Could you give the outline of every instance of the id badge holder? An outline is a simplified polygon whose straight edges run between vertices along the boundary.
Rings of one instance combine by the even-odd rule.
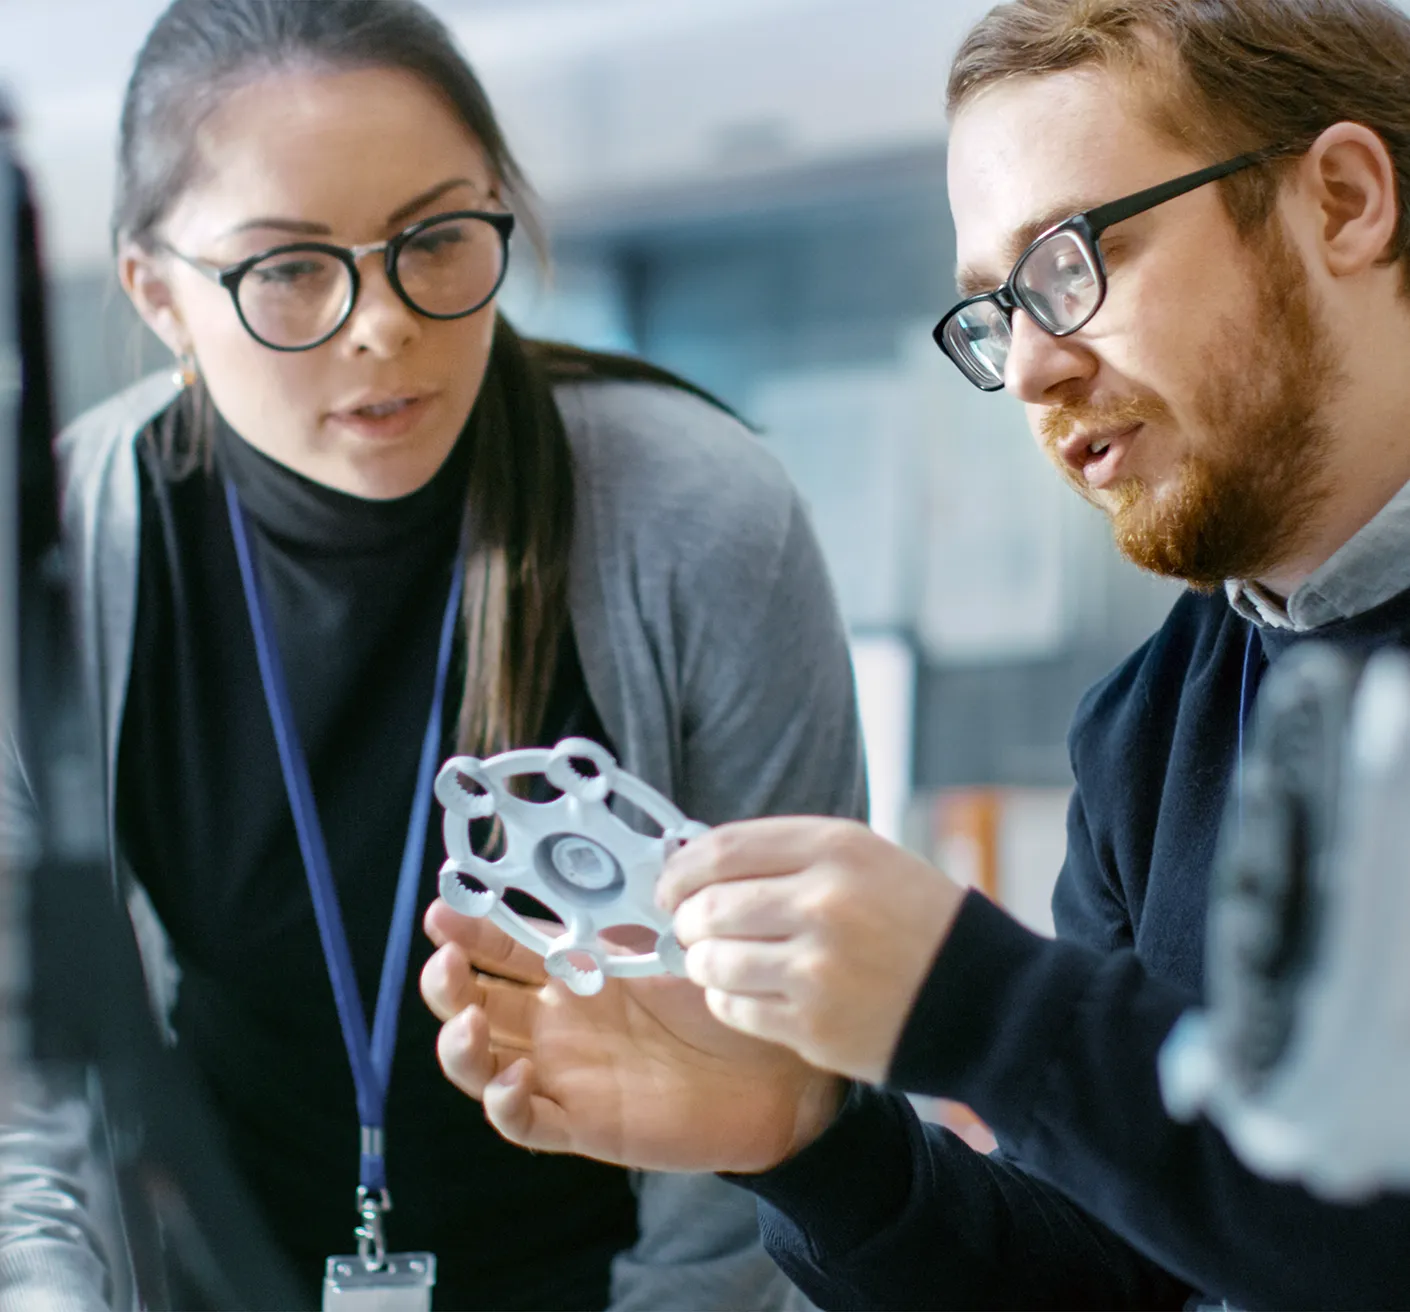
[[[385,1190],[375,1193],[361,1187],[358,1192],[358,1208],[362,1221],[356,1231],[359,1251],[355,1255],[329,1257],[326,1261],[322,1300],[322,1312],[431,1312],[431,1292],[436,1278],[436,1256],[427,1252],[391,1254],[386,1251],[383,1216],[392,1204]]]
[[[435,1282],[436,1261],[433,1254],[423,1253],[388,1254],[376,1270],[360,1255],[330,1257],[326,1262],[322,1301],[323,1312],[430,1312],[432,1288]]]

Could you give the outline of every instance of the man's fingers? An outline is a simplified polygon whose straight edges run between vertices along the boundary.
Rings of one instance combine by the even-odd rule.
[[[484,1090],[483,1101],[487,1120],[506,1140],[530,1149],[551,1152],[568,1152],[572,1145],[566,1114],[556,1102],[536,1092],[536,1072],[532,1062],[526,1058],[520,1058],[507,1066]]]
[[[667,861],[656,890],[656,900],[663,909],[674,912],[685,899],[706,886],[727,881],[771,877],[795,873],[808,867],[825,854],[843,835],[858,827],[851,822],[811,817],[787,817],[749,821],[719,826],[685,845]]]
[[[685,954],[688,978],[705,989],[752,996],[780,998],[786,993],[793,974],[793,959],[797,952],[790,945],[712,938],[692,945]]]
[[[680,942],[688,946],[706,939],[733,938],[756,940],[779,940],[794,936],[807,927],[811,901],[809,875],[784,875],[774,878],[741,879],[711,885],[694,892],[679,905],[673,919],[673,928]]]
[[[706,989],[705,996],[707,1007],[716,1018],[737,1031],[762,1040],[797,1050],[796,1042],[798,1025],[796,1015],[787,1002],[777,998],[760,998],[725,992],[718,989]]]
[[[428,908],[424,921],[425,933],[437,944],[453,943],[462,950],[471,968],[523,983],[535,985],[544,983],[548,979],[540,956],[522,945],[487,919],[464,916],[454,911],[439,897]]]

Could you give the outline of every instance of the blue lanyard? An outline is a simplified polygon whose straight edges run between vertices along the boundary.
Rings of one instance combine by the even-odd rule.
[[[362,1134],[360,1180],[363,1191],[381,1194],[386,1188],[383,1136],[385,1106],[415,914],[435,774],[440,757],[444,696],[463,583],[463,564],[458,554],[441,628],[432,702],[424,736],[370,1041],[364,1012],[304,754],[296,730],[285,679],[242,508],[232,483],[225,481],[227,506],[265,695],[343,1035],[353,1075]]]
[[[1238,730],[1238,771],[1237,776],[1239,821],[1242,825],[1244,785],[1243,772],[1245,752],[1255,700],[1266,664],[1266,656],[1257,627],[1250,622],[1246,642],[1243,662],[1240,695],[1240,712]]]

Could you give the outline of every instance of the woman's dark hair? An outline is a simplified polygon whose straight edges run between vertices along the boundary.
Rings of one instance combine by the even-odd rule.
[[[475,529],[467,555],[464,606],[466,667],[458,736],[459,749],[481,755],[531,743],[540,732],[568,619],[567,587],[574,505],[571,452],[552,390],[555,382],[618,379],[661,382],[705,394],[644,362],[522,339],[499,317],[486,376],[469,423],[476,456],[469,481],[467,514]],[[158,226],[199,172],[198,128],[231,92],[260,77],[284,71],[389,68],[409,71],[439,91],[480,144],[506,198],[541,252],[542,238],[525,180],[504,139],[485,92],[442,23],[414,0],[175,0],[155,24],[136,60],[122,111],[116,203],[112,222],[113,240],[152,249]],[[171,411],[168,434],[183,433],[182,446],[195,453],[209,452],[210,398],[198,380]]]

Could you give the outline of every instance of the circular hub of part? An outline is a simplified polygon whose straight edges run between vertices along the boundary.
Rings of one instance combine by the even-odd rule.
[[[453,909],[468,916],[486,917],[544,958],[546,970],[580,995],[599,992],[608,976],[684,975],[684,952],[671,931],[670,918],[654,904],[655,883],[666,860],[682,843],[706,831],[650,785],[621,769],[607,749],[586,739],[569,739],[550,749],[526,749],[483,759],[461,755],[444,763],[434,788],[443,808],[447,860],[441,872],[440,894]],[[514,889],[530,895],[550,911],[559,923],[531,919],[510,908],[504,896]],[[493,819],[501,839],[498,858],[490,860],[475,850],[473,826]],[[559,795],[544,803],[525,798],[523,780],[540,775]],[[602,936],[612,929],[628,929],[633,943],[651,942],[650,950],[629,951]],[[641,819],[642,828],[629,823],[623,815]]]
[[[555,834],[540,843],[536,857],[540,870],[548,882],[557,882],[565,886],[568,894],[611,895],[626,882],[622,866],[612,854],[597,842],[578,834]]]

